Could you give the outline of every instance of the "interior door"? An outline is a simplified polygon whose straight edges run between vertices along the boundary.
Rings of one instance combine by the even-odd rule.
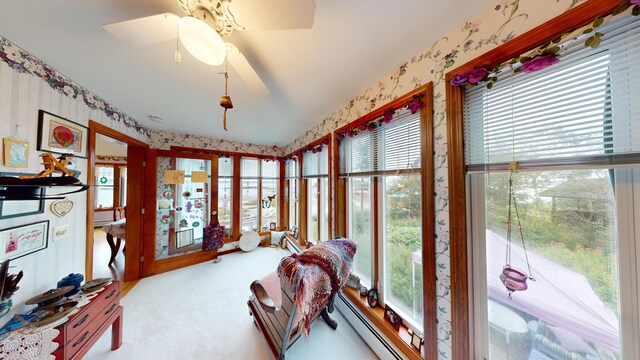
[[[146,193],[145,210],[144,261],[143,259],[144,277],[180,268],[217,258],[217,251],[202,252],[201,248],[204,227],[208,225],[212,211],[217,206],[212,200],[212,165],[216,164],[212,155],[195,154],[182,152],[150,149],[147,153],[145,184]]]

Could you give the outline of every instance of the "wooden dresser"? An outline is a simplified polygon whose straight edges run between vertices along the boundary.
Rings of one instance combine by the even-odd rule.
[[[81,359],[104,333],[110,327],[112,327],[112,338],[111,349],[116,350],[121,346],[122,340],[122,324],[123,308],[119,303],[119,297],[120,293],[119,282],[113,282],[99,292],[97,296],[91,299],[90,303],[80,308],[80,311],[70,317],[68,321],[56,328],[61,332],[53,341],[59,344],[59,348],[53,353],[56,359]]]

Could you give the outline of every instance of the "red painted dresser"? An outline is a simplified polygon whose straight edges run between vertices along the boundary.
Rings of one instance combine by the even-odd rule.
[[[68,321],[56,328],[61,332],[53,341],[59,344],[59,348],[53,353],[57,359],[81,359],[104,333],[110,327],[112,327],[112,338],[111,349],[116,350],[121,346],[122,340],[122,326],[123,308],[119,303],[119,297],[120,293],[119,282],[113,282],[98,293],[98,295],[90,300],[90,303],[80,308],[80,311],[70,317]]]

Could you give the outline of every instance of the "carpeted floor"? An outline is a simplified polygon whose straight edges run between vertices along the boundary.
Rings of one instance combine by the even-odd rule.
[[[222,257],[222,262],[215,264],[208,262],[141,280],[121,302],[124,307],[124,330],[122,347],[115,352],[110,351],[110,331],[106,332],[84,359],[250,359],[254,360],[269,359],[266,346],[248,313],[246,302],[250,294],[249,283],[276,269],[280,259],[290,253],[286,251],[272,248],[259,248],[249,253],[233,253]],[[377,359],[377,357],[337,310],[331,316],[339,322],[338,330],[332,331],[322,320],[314,322],[309,340],[300,339],[287,351],[287,359]]]

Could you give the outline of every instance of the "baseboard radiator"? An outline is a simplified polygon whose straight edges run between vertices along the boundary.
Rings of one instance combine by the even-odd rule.
[[[335,303],[336,307],[347,320],[355,330],[376,354],[381,360],[391,360],[408,359],[373,323],[371,323],[368,319],[342,292],[339,292]]]

